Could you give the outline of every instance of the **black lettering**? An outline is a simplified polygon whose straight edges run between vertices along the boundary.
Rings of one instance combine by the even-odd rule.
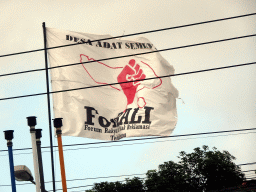
[[[97,132],[102,133],[102,129],[96,128],[94,128],[94,132]]]
[[[75,37],[74,36],[74,41],[77,42],[78,42],[79,38]]]
[[[112,45],[111,49],[114,49],[112,48],[117,49],[116,44],[114,43],[112,43]]]
[[[98,47],[102,47],[102,45],[100,41],[98,41],[96,45]]]
[[[141,123],[141,121],[142,117],[140,116],[138,116],[138,120],[135,120],[136,115],[139,109],[140,108],[135,108],[133,113],[131,117],[131,122],[130,120],[129,124],[137,123]]]
[[[117,127],[118,123],[118,122],[117,118],[113,118],[115,119],[111,119],[109,120],[113,123],[113,127]]]
[[[112,135],[110,136],[111,138],[111,140],[118,140],[123,138],[126,137],[126,133],[122,134],[116,136]]]
[[[105,127],[103,128],[109,127],[111,123],[104,117],[103,116],[99,116],[99,119],[98,119],[100,126]]]
[[[66,40],[69,40],[69,35],[66,35]]]
[[[89,38],[88,41],[85,43],[91,45],[92,47],[92,42],[90,40]]]
[[[108,42],[104,42],[103,45],[104,48],[110,48],[110,44]]]
[[[142,125],[138,125],[137,124],[136,129],[142,129]]]
[[[155,109],[152,107],[144,107],[145,111],[145,118],[143,122],[141,123],[150,124],[151,124],[150,118],[150,114],[151,110]]]
[[[130,43],[131,49],[138,49],[136,48],[135,48],[134,44],[135,45],[134,43]]]
[[[128,124],[128,117],[131,110],[131,108],[130,108],[126,109],[126,110],[121,118],[120,117],[119,125],[122,125],[122,122],[124,118],[125,120],[124,124]]]
[[[126,49],[130,49],[130,47],[129,43],[125,43],[125,47]]]
[[[146,49],[147,48],[145,44],[146,43],[141,43],[143,48]]]
[[[119,47],[120,50],[121,48],[121,46],[122,42],[117,42],[117,43]]]
[[[145,44],[146,43],[135,43],[135,45],[136,45],[138,49],[146,49],[147,48]]]
[[[122,117],[120,116],[124,113],[122,112],[117,115],[119,116],[115,118],[116,120],[117,126],[119,126],[119,117]]]
[[[148,43],[147,44],[150,50],[151,48],[152,50],[153,45]]]
[[[87,42],[86,41],[85,39],[80,39],[80,42],[78,42],[83,44]]]
[[[86,109],[87,119],[87,121],[85,121],[85,124],[92,125],[94,125],[93,121],[92,123],[92,118],[96,116],[92,114],[92,111],[95,110],[96,112],[97,114],[97,112],[94,108],[86,106],[83,107]]]

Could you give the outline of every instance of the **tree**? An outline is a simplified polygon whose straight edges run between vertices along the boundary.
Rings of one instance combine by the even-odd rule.
[[[241,185],[244,180],[244,175],[241,170],[233,161],[236,158],[227,151],[220,152],[216,147],[211,150],[210,151],[208,146],[204,146],[202,148],[196,147],[192,153],[187,153],[181,150],[179,158],[181,160],[177,163],[170,161],[163,164],[159,165],[158,170],[149,170],[146,175],[146,179],[144,183],[140,178],[136,177],[132,179],[126,179],[125,183],[117,182],[103,182],[94,184],[93,190],[87,190],[87,192],[128,192],[132,191],[137,192],[163,192],[161,191],[170,192],[203,192],[215,190],[219,190],[230,187]]]
[[[147,175],[146,181],[145,182],[145,186],[149,192],[163,192],[161,191],[172,192],[188,192],[189,190],[189,186],[186,180],[187,180],[185,173],[184,175],[184,170],[182,166],[182,165],[173,162],[172,160],[161,165],[159,165],[159,171],[153,170],[149,170],[146,175]]]
[[[136,177],[135,177],[132,179],[126,178],[125,181],[125,183],[122,183],[118,181],[116,182],[107,182],[95,183],[92,189],[93,190],[88,190],[85,192],[132,192],[130,191],[137,192],[144,192],[144,186],[143,182],[140,178]]]
[[[169,191],[186,192],[201,191],[201,192],[213,190],[218,190],[229,187],[236,186],[242,184],[244,179],[244,175],[241,171],[239,167],[232,161],[236,158],[227,151],[220,152],[216,147],[211,152],[208,146],[203,146],[202,149],[196,147],[192,153],[187,153],[183,151],[180,152],[180,161],[176,163],[172,161],[166,162],[159,166],[159,171],[151,170],[147,172],[147,178],[145,182],[146,189],[151,192]]]
[[[185,173],[188,177],[191,187],[199,191],[205,191],[214,190],[240,185],[244,180],[244,175],[239,167],[232,161],[236,158],[227,151],[220,152],[215,146],[211,152],[208,146],[203,146],[201,150],[199,147],[194,149],[194,152],[188,154],[184,151],[180,152],[180,156],[178,157],[182,160],[178,163],[183,166]]]
[[[126,182],[123,187],[124,187],[124,188],[123,192],[142,192],[146,191],[144,189],[144,184],[143,180],[138,177],[134,177],[133,179],[126,179],[125,178]]]

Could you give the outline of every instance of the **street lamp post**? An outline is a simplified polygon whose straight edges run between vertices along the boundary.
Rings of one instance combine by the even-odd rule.
[[[28,126],[30,127],[31,139],[32,144],[33,158],[34,166],[34,170],[36,185],[36,192],[40,192],[40,187],[39,174],[38,161],[36,145],[35,127],[36,123],[36,117],[34,116],[29,116],[31,117],[27,117]]]
[[[35,129],[36,131],[36,140],[37,148],[37,152],[39,167],[40,178],[41,190],[42,192],[46,192],[45,191],[44,177],[43,170],[42,156],[41,153],[41,143],[40,139],[42,136],[42,129]]]
[[[16,186],[15,182],[14,169],[13,154],[12,148],[13,144],[12,142],[13,136],[13,134],[14,130],[6,130],[8,131],[4,131],[5,137],[6,141],[7,139],[7,144],[9,156],[10,171],[11,179],[12,188],[12,192],[16,192]]]

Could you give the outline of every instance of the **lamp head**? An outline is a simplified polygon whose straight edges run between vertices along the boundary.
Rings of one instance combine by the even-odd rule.
[[[12,140],[14,138],[13,134],[14,130],[7,130],[5,131],[4,132],[6,141],[7,140]]]
[[[62,127],[63,123],[62,125],[62,119],[64,118],[57,118],[53,119],[55,129],[56,128],[58,128]]]
[[[28,126],[31,126],[29,127],[37,125],[36,118],[35,116],[30,116],[28,117],[27,118]]]
[[[15,179],[18,181],[29,181],[33,182],[34,179],[33,178],[32,174],[30,170],[27,166],[23,165],[16,165],[18,166],[14,166],[14,171]]]
[[[35,129],[36,133],[36,139],[40,139],[42,136],[42,129]]]

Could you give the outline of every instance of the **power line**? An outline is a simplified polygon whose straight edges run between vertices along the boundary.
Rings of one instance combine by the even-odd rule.
[[[113,176],[97,177],[91,178],[75,179],[70,179],[68,180],[67,178],[68,183],[70,181],[88,180],[103,179],[109,178],[124,177],[133,176],[140,175],[144,175],[147,173],[142,173],[144,174],[137,174],[123,175]],[[34,184],[30,182],[30,183],[15,184],[18,185],[27,185]],[[0,185],[0,187],[7,187],[12,185]],[[44,182],[47,183],[52,183],[52,181],[46,181],[48,182]],[[61,180],[57,181],[55,182],[61,182]]]
[[[253,37],[255,37],[256,35],[256,34],[250,34],[252,35],[239,36],[231,38],[223,39],[219,40],[211,41],[200,43],[187,45],[176,47],[163,49],[159,50],[151,51],[140,53],[127,55],[115,57],[102,59],[90,61],[77,63],[70,64],[66,65],[51,67],[48,69],[52,69],[64,67],[76,65],[83,64],[91,63],[96,62],[110,60],[114,59],[118,59],[122,58],[135,56],[147,54],[161,52],[174,50],[186,48],[198,46],[204,45],[217,43],[229,41],[246,38]],[[43,70],[45,70],[44,68]]]
[[[150,80],[154,79],[170,77],[185,75],[191,74],[204,72],[217,70],[231,68],[245,66],[256,64],[256,62],[250,62],[252,63],[247,63],[235,65],[228,66],[215,68],[208,69],[195,71],[188,72],[176,74],[161,76],[156,77],[148,78],[141,80],[135,80],[132,82],[143,81]],[[48,92],[51,94],[64,92],[80,90],[85,89],[95,88],[100,87],[112,85],[122,84],[124,83],[128,83],[131,81],[128,81],[124,82],[114,83],[98,85],[86,87],[77,88],[73,89],[69,89],[57,91]],[[0,101],[14,99],[29,97],[36,96],[45,95],[48,93],[46,92],[42,93],[41,93],[26,95],[12,97],[2,98],[1,97]]]
[[[256,164],[256,162],[252,162],[252,163],[238,164],[238,166],[250,165],[252,165]]]
[[[250,180],[254,180],[256,177],[250,177],[250,178],[246,178],[247,180],[245,181],[248,181],[248,179]]]
[[[145,34],[150,33],[158,32],[162,31],[175,29],[187,27],[193,26],[210,23],[222,21],[234,19],[245,17],[252,16],[256,15],[256,13],[250,13],[252,14],[248,14],[236,16],[219,19],[206,21],[183,25],[172,27],[160,29],[148,31],[136,33],[119,36],[112,37],[108,38],[101,39],[90,41],[93,42],[107,40],[126,37],[132,36]],[[35,49],[37,50],[32,50],[28,51],[13,53],[4,55],[0,55],[0,57],[14,56],[15,55],[23,54],[35,52],[46,50],[44,49]],[[53,47],[47,48],[46,49],[52,49],[59,48],[76,45],[85,44],[83,43],[74,43],[76,44],[71,44],[60,46]]]
[[[141,175],[145,175],[148,173],[141,173],[143,174],[138,174],[124,175],[115,176],[101,177],[90,178],[76,179],[66,180],[69,181],[77,181],[81,180],[84,181],[82,180],[97,179],[112,178],[117,177],[125,177],[132,176]],[[47,181],[49,182],[44,182],[46,183],[50,183],[53,181]],[[247,171],[240,171],[243,172],[249,172]],[[250,171],[254,171],[256,170],[252,170]],[[60,182],[62,181],[58,181],[56,182]],[[145,179],[144,177],[143,179]],[[9,186],[11,186],[10,184]]]
[[[252,35],[241,36],[232,38],[218,40],[214,41],[210,41],[201,43],[193,44],[182,46],[170,48],[153,51],[146,52],[134,54],[129,55],[125,55],[116,57],[107,58],[103,59],[95,60],[84,62],[70,64],[58,66],[52,67],[47,68],[49,69],[53,69],[58,68],[71,66],[75,65],[86,64],[96,62],[104,61],[108,60],[117,59],[128,57],[141,55],[153,53],[167,51],[179,49],[192,47],[197,46],[210,44],[222,42],[234,40],[245,38],[252,37],[256,36],[256,34],[252,34]],[[46,70],[45,68],[40,68],[42,69],[37,69],[25,71],[11,73],[5,74],[0,75],[0,77],[14,75],[25,73],[41,71]]]
[[[79,181],[88,180],[103,179],[111,178],[122,177],[136,176],[140,175],[144,175],[147,173],[143,173],[139,174],[135,174],[125,175],[112,176],[96,177],[90,178],[74,179],[70,179],[66,180],[69,182],[70,181]],[[256,162],[251,163],[240,164],[237,166],[249,165],[256,164]],[[15,184],[18,185],[29,185],[33,183],[23,183],[21,184]],[[10,185],[0,185],[0,187],[8,187],[12,185]],[[240,171],[243,172],[247,172],[256,171],[254,170],[249,170],[245,171]],[[50,183],[53,181],[46,181],[48,182],[44,182],[46,183]],[[57,182],[61,182],[60,179],[59,181],[55,181]],[[146,178],[141,178],[144,179]]]
[[[106,144],[113,143],[127,142],[134,141],[148,140],[155,139],[173,138],[176,137],[184,137],[200,135],[218,134],[221,133],[229,133],[234,132],[249,131],[256,130],[256,128],[248,128],[250,129],[245,129],[231,130],[221,131],[211,132],[197,133],[187,134],[179,135],[161,136],[145,138],[132,139],[126,140],[108,141],[101,142],[89,143],[71,144],[67,145],[63,145],[63,147],[77,146],[84,145]],[[13,151],[31,150],[33,148],[21,148],[19,149],[13,149]],[[0,152],[5,152],[9,150],[7,150],[1,150]],[[49,148],[49,146],[45,147],[41,147],[44,148]],[[56,147],[58,146],[54,146],[52,147]]]
[[[66,145],[62,145],[65,147],[75,146],[84,145],[103,144],[117,142],[135,141],[142,140],[159,139],[169,138],[178,137],[194,136],[197,135],[214,134],[230,132],[236,132],[243,131],[256,130],[256,128],[253,128],[249,129],[244,129],[234,130],[224,131],[212,132],[198,133],[190,134],[178,135],[162,136],[155,137],[134,139],[126,140],[111,141],[105,142],[90,143],[74,144]],[[174,141],[176,141],[175,139]],[[112,144],[111,146],[113,146]],[[57,147],[56,145],[55,147]]]
[[[251,177],[255,177],[256,176],[255,173],[250,173],[252,174],[246,174],[245,177],[247,178]]]
[[[129,189],[140,186],[145,186],[146,184],[146,187],[153,186],[158,186],[163,184],[165,183],[159,182],[154,182],[150,184],[141,183],[136,185],[130,186],[128,187],[127,185],[127,188],[131,188]],[[87,187],[91,187],[95,185],[86,185],[82,186],[79,186],[67,188],[69,189],[73,189]],[[234,189],[238,187],[236,185],[235,187],[227,188],[228,189]],[[245,178],[248,179],[252,179],[256,178],[256,177],[253,177],[249,178]],[[121,181],[117,181],[120,182],[124,182],[125,180]],[[188,181],[192,179],[186,179]],[[57,191],[59,190],[63,190],[61,189],[57,189]],[[146,191],[150,191],[148,190],[144,189]],[[248,181],[247,179],[245,182]]]
[[[80,148],[70,149],[66,149],[63,151],[74,150],[86,149],[99,148],[111,147],[122,146],[130,145],[145,144],[153,143],[162,142],[169,142],[183,140],[197,139],[202,138],[217,137],[226,136],[235,135],[248,134],[252,133],[256,133],[256,132],[251,132],[247,133],[240,133],[234,134],[220,135],[214,136],[198,137],[194,138],[178,139],[172,140],[156,141],[151,142],[135,143],[128,144],[116,145],[102,146],[94,147]]]
[[[230,19],[232,18],[226,18],[217,20],[203,22],[200,24],[218,21]],[[55,67],[52,68],[52,69],[60,67],[64,67],[68,66],[82,64],[80,63],[76,63],[78,64],[73,64]],[[177,48],[169,48],[171,49],[166,49],[157,51],[149,52],[150,53],[164,51],[175,49]],[[135,34],[132,34],[128,35],[120,36],[109,38],[107,39],[110,39],[128,36],[134,35]],[[203,70],[199,72],[201,72],[210,71],[214,69],[215,70],[219,69],[217,68],[213,68],[213,69]],[[207,43],[195,44],[191,46],[194,46],[208,44],[210,43],[205,42]],[[161,29],[153,31],[151,31],[152,32],[155,32],[163,30],[171,29],[172,28],[167,28],[165,29]],[[162,78],[166,77],[175,76],[181,75],[182,74],[175,74],[177,75],[164,76],[160,77]],[[184,73],[183,75],[186,74],[197,73],[200,71],[196,71],[192,72]],[[242,38],[251,37],[256,35],[255,33],[254,35],[246,36],[242,36],[241,38]],[[255,64],[255,62],[252,63],[242,64],[238,66]],[[250,163],[246,164],[242,164],[238,166],[244,165],[247,165],[256,164],[256,163]],[[225,41],[237,39],[238,38],[232,38],[230,39],[226,39]],[[194,24],[184,25],[187,26],[197,25],[198,23]],[[109,58],[107,59],[103,59],[103,60],[118,59],[116,58]],[[65,92],[65,90],[63,91],[51,92],[52,93]],[[50,49],[63,47],[65,46],[61,46],[57,47],[49,48]],[[229,66],[227,67],[223,67],[222,69],[226,68],[235,67],[233,66]],[[190,45],[186,45],[188,46],[182,46],[182,48],[190,47]],[[12,54],[8,55],[4,55],[0,56],[0,57],[14,55]],[[252,14],[245,15],[248,16],[255,15],[256,13],[254,13]],[[236,16],[231,19],[241,17],[243,16]],[[172,27],[175,28],[180,28],[185,26],[179,26],[177,27]],[[149,30],[148,32],[142,32],[142,34],[145,33],[149,33],[151,32]],[[8,76],[5,73],[4,75],[0,75],[0,77],[3,76]],[[149,79],[145,79],[145,80],[156,79],[154,78],[150,78]],[[37,71],[39,70],[32,70],[28,72]],[[87,87],[84,89],[89,88],[94,88],[94,86],[93,87]],[[18,53],[18,54],[27,53],[25,52],[20,52],[22,53]],[[78,187],[73,187],[71,188],[68,189],[76,188],[80,188]],[[218,40],[220,41],[214,41],[216,42],[220,42],[223,40]],[[72,91],[73,89],[71,90],[66,90],[67,91]],[[123,56],[125,57],[129,57],[129,54],[128,56]],[[14,74],[18,74],[20,72],[18,72]],[[72,46],[70,45],[64,45],[67,46]],[[149,54],[147,53],[141,53],[144,54]],[[86,63],[91,63],[89,62],[83,62]],[[44,69],[38,69],[41,70],[46,70]],[[117,84],[122,84],[120,83],[114,83]],[[110,85],[115,85],[113,84],[107,84]],[[44,50],[46,49],[42,49],[40,51]],[[101,39],[104,40],[108,40],[106,39]],[[135,55],[130,55],[130,56],[134,56]],[[4,99],[0,99],[1,100],[6,100]],[[71,45],[75,45],[77,44],[73,44]],[[26,72],[22,72],[20,73],[24,73]],[[30,149],[32,148],[28,148],[26,149]],[[240,39],[240,37],[238,37],[239,39]],[[101,61],[103,61],[102,60],[98,60]],[[95,86],[95,87],[99,87],[97,86]],[[31,52],[33,51],[28,51]],[[137,55],[139,54],[134,54]],[[122,82],[125,83],[127,82]],[[103,85],[106,86],[108,85]],[[42,93],[45,94],[47,93]],[[36,95],[31,95],[34,96]],[[202,133],[205,134],[207,133]],[[86,178],[89,179],[91,178]],[[79,180],[81,179],[76,179]],[[82,187],[84,186],[79,186]]]
[[[256,168],[255,170],[250,170],[244,171],[242,172],[247,172],[256,171]]]
[[[228,136],[233,135],[231,136],[236,135],[242,135],[249,134],[253,133],[252,134],[256,133],[256,132],[249,132],[247,133],[240,133],[234,134],[218,135],[213,136],[199,137],[192,138],[180,139],[167,140],[159,141],[148,142],[138,143],[125,144],[117,145],[110,145],[106,146],[90,147],[82,148],[68,149],[64,149],[64,151],[71,151],[85,149],[89,149],[102,148],[111,147],[124,146],[129,145],[146,144],[155,143],[164,142],[168,142],[184,140],[198,139],[218,137]],[[32,152],[27,152],[29,153],[22,153],[12,154],[15,155],[23,155],[32,154]],[[49,152],[51,151],[42,151],[42,153]],[[4,154],[6,155],[0,155],[1,156],[8,156],[8,154]],[[52,147],[56,147],[58,146],[54,146]],[[0,152],[4,152],[2,151],[0,151]],[[56,152],[55,150],[54,152]]]

